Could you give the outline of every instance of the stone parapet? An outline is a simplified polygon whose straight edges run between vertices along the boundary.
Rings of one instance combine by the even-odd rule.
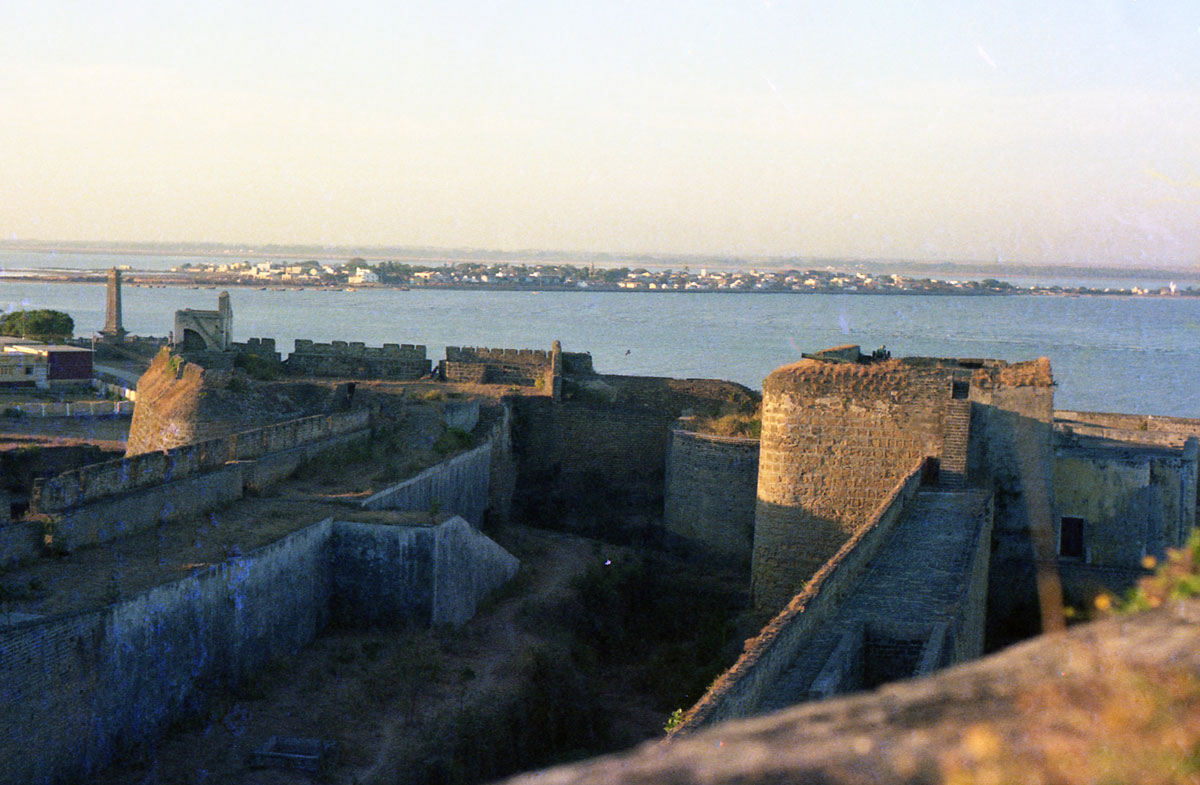
[[[426,356],[426,346],[410,344],[385,344],[381,347],[368,347],[362,342],[335,341],[325,344],[297,338],[294,349],[285,363],[290,374],[310,376],[363,379],[376,378],[406,380],[417,379],[429,375],[432,365]]]

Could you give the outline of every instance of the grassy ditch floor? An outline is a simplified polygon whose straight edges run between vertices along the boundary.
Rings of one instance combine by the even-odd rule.
[[[309,783],[314,779],[302,773],[247,768],[248,753],[273,734],[339,741],[340,758],[318,781],[391,785],[486,782],[519,771],[621,749],[660,735],[673,709],[690,704],[737,655],[743,635],[738,620],[747,598],[738,577],[697,570],[683,563],[562,533],[509,525],[497,538],[523,560],[520,574],[461,629],[372,628],[330,630],[304,651],[273,664],[235,691],[209,696],[206,714],[178,726],[160,745],[131,750],[124,761],[96,778],[96,783]]]

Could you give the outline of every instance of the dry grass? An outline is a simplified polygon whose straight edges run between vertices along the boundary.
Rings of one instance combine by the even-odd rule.
[[[697,432],[722,436],[737,437],[760,438],[762,424],[760,412],[750,414],[734,413],[712,418],[700,418],[695,421],[694,428]]]
[[[1193,674],[1167,668],[1131,668],[1117,657],[1098,655],[1078,647],[1074,678],[1034,682],[1018,697],[1015,708],[1019,720],[996,725],[982,720],[963,729],[961,741],[939,756],[940,781],[952,785],[959,783],[1019,783],[1023,785],[1053,785],[1057,783],[1139,783],[1158,785],[1182,785],[1200,782],[1200,680]]]
[[[1060,679],[1047,679],[1032,683],[1018,695],[1015,708],[1020,720],[1006,722],[1004,731],[983,721],[964,730],[963,743],[942,757],[941,768],[944,783],[1018,783],[1036,785],[1059,783],[1141,783],[1167,785],[1200,783],[1200,679],[1195,673],[1165,664],[1131,666],[1118,655],[1097,652],[1070,641],[1069,670],[1062,671]],[[1157,569],[1123,599],[1102,593],[1095,601],[1097,616],[1113,616],[1148,610],[1200,595],[1200,536],[1194,536],[1184,548],[1170,551],[1162,565],[1149,556],[1143,566]]]

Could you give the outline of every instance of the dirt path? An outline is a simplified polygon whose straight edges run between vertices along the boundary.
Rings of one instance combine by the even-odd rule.
[[[245,785],[287,785],[313,782],[312,776],[297,772],[249,769],[245,763],[249,753],[272,735],[335,739],[341,746],[340,762],[320,781],[335,783],[387,782],[404,764],[403,755],[439,734],[438,721],[452,710],[509,690],[522,654],[537,641],[522,630],[516,619],[522,604],[532,598],[551,600],[568,589],[571,580],[601,556],[594,542],[564,534],[511,526],[505,533],[504,544],[522,558],[522,572],[513,585],[460,630],[381,629],[329,631],[302,652],[275,664],[234,693],[213,697],[205,716],[176,729],[155,748],[136,751],[130,759],[102,773],[94,781],[103,785],[122,783],[239,783]]]

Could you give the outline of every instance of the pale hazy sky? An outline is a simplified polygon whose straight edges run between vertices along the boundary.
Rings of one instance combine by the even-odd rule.
[[[0,0],[0,237],[25,239],[202,240],[236,243],[376,244],[756,254],[784,254],[1200,266],[1200,0],[861,2],[509,2],[361,3]]]

